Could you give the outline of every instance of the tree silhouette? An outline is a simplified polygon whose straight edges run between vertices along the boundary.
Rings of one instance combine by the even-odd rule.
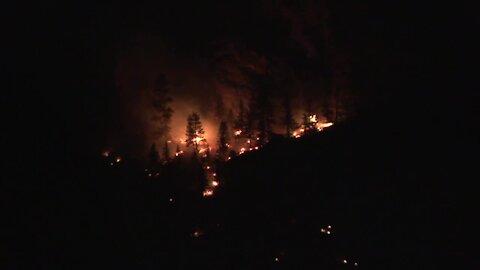
[[[153,143],[150,148],[149,153],[149,161],[151,166],[156,166],[158,163],[160,158],[155,143]]]
[[[314,114],[305,112],[303,115],[303,117],[302,126],[304,130],[304,133],[310,133],[315,132],[317,131],[316,126],[317,122],[316,117]]]
[[[164,74],[161,74],[157,79],[153,92],[152,104],[154,109],[154,114],[152,119],[156,124],[156,128],[153,135],[157,138],[167,137],[170,131],[170,126],[173,110],[170,106],[172,99],[169,95],[168,84],[167,80]]]
[[[234,122],[234,128],[235,132],[238,132],[234,134],[236,138],[244,136],[245,132],[246,132],[247,120],[247,116],[242,99],[239,102],[239,111],[237,116]],[[241,131],[239,134],[238,131]]]
[[[165,161],[169,161],[170,159],[170,153],[169,146],[167,141],[165,141],[163,150],[163,154]]]
[[[228,153],[228,146],[229,142],[228,129],[227,123],[224,121],[222,121],[219,128],[218,150],[217,152],[219,156],[221,159],[225,159]]]
[[[294,120],[293,116],[291,103],[290,99],[288,95],[286,95],[284,99],[284,115],[282,121],[282,123],[285,127],[286,131],[286,135],[287,137],[291,137],[294,130],[298,128],[298,123]]]
[[[187,147],[191,145],[193,145],[196,152],[198,152],[198,147],[199,143],[205,140],[204,138],[204,134],[205,132],[202,126],[199,115],[197,113],[193,112],[192,114],[188,116],[187,121],[186,135],[187,139],[186,138]]]

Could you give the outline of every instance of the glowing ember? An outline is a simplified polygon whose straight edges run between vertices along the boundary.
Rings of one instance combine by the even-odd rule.
[[[257,146],[253,149],[258,150],[260,148]]]
[[[235,136],[240,136],[242,134],[242,130],[237,130],[234,132]]]
[[[309,117],[309,121],[312,123],[317,123],[317,116],[316,115],[312,115],[310,116]]]
[[[195,238],[197,238],[203,235],[203,232],[201,230],[197,230],[191,235]]]
[[[325,123],[319,123],[318,126],[320,128],[324,128],[332,126],[333,124],[332,122],[329,122]]]
[[[216,187],[217,186],[220,184],[216,181],[212,181],[212,186]]]
[[[116,161],[118,164],[121,160],[121,158],[119,157],[118,158],[117,156]]]
[[[206,166],[206,168],[208,171],[211,167],[210,166]]]
[[[345,259],[344,258],[342,262],[345,264],[347,264],[347,260]]]
[[[250,138],[249,140],[248,138],[247,143],[250,144],[251,142]]]
[[[171,140],[167,140],[168,145],[169,144],[173,142]]]
[[[213,190],[209,189],[205,189],[207,190],[203,191],[203,196],[205,197],[212,196],[213,194]]]
[[[109,157],[110,153],[107,151],[106,151],[102,153],[102,156],[107,157]]]
[[[214,178],[216,175],[216,173],[213,173]]]
[[[175,156],[177,156],[177,157],[183,154],[185,152],[182,151],[180,151],[176,153],[175,152]]]

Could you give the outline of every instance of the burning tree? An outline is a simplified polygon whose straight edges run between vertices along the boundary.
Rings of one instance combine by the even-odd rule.
[[[314,132],[318,131],[317,127],[318,119],[317,121],[317,116],[314,114],[308,113],[304,113],[303,118],[303,124],[302,122],[303,129],[305,134]]]
[[[234,123],[234,131],[235,139],[244,135],[247,124],[246,119],[247,118],[244,106],[242,101],[240,99],[239,106],[239,111]]]
[[[187,122],[186,137],[187,137],[186,141],[187,147],[191,145],[195,146],[194,147],[195,152],[198,152],[198,147],[199,143],[205,140],[204,135],[205,132],[202,126],[199,115],[195,112],[188,116]]]
[[[154,134],[156,138],[166,137],[170,131],[170,124],[173,110],[170,106],[172,99],[168,93],[168,83],[166,78],[164,74],[161,74],[158,78],[155,86],[153,90],[153,99],[152,103],[154,110],[154,114],[152,120],[157,123],[157,127]]]
[[[228,153],[229,145],[228,127],[226,122],[224,121],[222,121],[219,128],[219,132],[218,149],[217,153],[221,159],[225,159]]]

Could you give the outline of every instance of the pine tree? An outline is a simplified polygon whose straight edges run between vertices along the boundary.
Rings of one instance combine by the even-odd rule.
[[[167,141],[165,141],[163,151],[164,160],[167,161],[171,160],[170,159],[170,153],[169,146]]]
[[[187,147],[193,144],[195,152],[198,152],[198,147],[199,143],[205,140],[204,138],[204,134],[205,132],[202,126],[199,115],[195,112],[190,115],[189,115],[187,120],[186,137]]]
[[[150,148],[149,153],[149,161],[151,166],[156,166],[158,163],[160,158],[155,143],[153,143]]]
[[[298,128],[298,124],[297,123],[293,118],[292,108],[289,96],[287,95],[286,94],[284,101],[284,113],[285,113],[283,118],[282,121],[286,129],[286,135],[287,137],[291,137],[294,130]]]
[[[168,83],[165,75],[161,74],[158,78],[156,82],[155,88],[153,90],[153,96],[152,103],[154,110],[154,114],[152,120],[156,123],[156,127],[154,135],[157,138],[167,137],[170,131],[170,127],[171,119],[173,113],[173,109],[169,106],[173,99],[169,96]]]
[[[247,116],[245,110],[242,99],[241,101],[240,99],[239,106],[239,111],[237,116],[234,122],[234,126],[235,132],[242,131],[240,132],[235,134],[236,137],[241,137],[243,132],[245,132],[246,126],[247,125],[246,120]]]
[[[228,153],[228,146],[229,142],[228,129],[227,123],[224,121],[222,121],[219,128],[219,132],[218,149],[218,154],[221,159],[225,159]]]
[[[317,131],[316,126],[317,123],[315,115],[310,113],[304,113],[303,117],[303,121],[302,125],[304,130],[304,133],[311,133]]]

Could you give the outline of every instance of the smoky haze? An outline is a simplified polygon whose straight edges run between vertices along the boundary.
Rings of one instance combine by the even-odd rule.
[[[249,100],[261,88],[252,81],[252,77],[268,77],[269,95],[274,108],[274,132],[284,133],[280,121],[283,112],[282,99],[287,95],[291,100],[295,120],[301,123],[301,115],[308,110],[321,118],[341,107],[345,114],[348,101],[353,96],[349,85],[348,56],[335,50],[331,31],[329,27],[326,7],[313,1],[307,1],[301,5],[291,5],[281,1],[262,1],[252,7],[248,5],[219,6],[205,14],[190,14],[196,23],[192,25],[186,25],[183,9],[175,10],[179,16],[175,23],[178,32],[172,33],[163,25],[157,27],[165,18],[145,19],[144,31],[131,31],[122,44],[117,44],[116,51],[115,83],[120,102],[121,128],[112,134],[116,145],[111,147],[125,148],[139,156],[144,155],[151,144],[164,145],[154,136],[155,124],[152,120],[153,110],[151,98],[156,79],[163,74],[168,82],[169,93],[173,100],[171,104],[173,111],[170,134],[173,141],[184,140],[188,114],[198,112],[206,132],[205,137],[213,148],[217,142],[217,134],[220,121],[226,118],[230,110],[236,116],[240,100],[248,107]],[[188,26],[198,30],[185,33],[180,30]],[[222,19],[224,23],[219,26],[217,19]],[[204,18],[207,13],[210,18]]]

